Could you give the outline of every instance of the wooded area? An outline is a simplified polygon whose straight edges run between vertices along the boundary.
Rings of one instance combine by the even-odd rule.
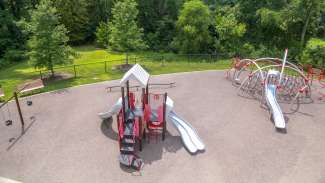
[[[31,60],[36,67],[45,67],[50,68],[52,64],[61,64],[69,62],[69,57],[73,54],[69,46],[89,44],[94,44],[112,51],[125,52],[131,52],[145,50],[160,52],[191,53],[219,53],[230,57],[237,55],[243,57],[276,56],[281,55],[284,48],[290,48],[290,57],[305,63],[311,63],[324,68],[325,56],[325,3],[321,0],[189,0],[55,0],[0,0],[0,67],[15,62]]]

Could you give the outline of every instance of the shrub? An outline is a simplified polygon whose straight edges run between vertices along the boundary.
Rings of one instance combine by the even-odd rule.
[[[26,60],[26,56],[24,51],[22,50],[9,50],[5,53],[4,57],[4,61],[5,60],[10,63],[14,62],[18,62],[24,60]]]
[[[313,38],[311,38],[308,42],[303,52],[301,63],[306,64],[310,64],[315,67],[322,68],[324,68],[325,66],[325,40]]]

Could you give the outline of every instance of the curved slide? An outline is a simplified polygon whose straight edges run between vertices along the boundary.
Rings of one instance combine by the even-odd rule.
[[[199,150],[204,150],[205,146],[192,126],[184,120],[179,117],[175,112],[171,111],[168,115],[167,121],[171,122],[176,128],[179,132],[181,136],[183,142],[187,149],[192,153],[194,153],[198,151]]]
[[[270,84],[266,86],[266,99],[271,111],[273,118],[274,123],[276,128],[279,128],[283,129],[287,127],[286,126],[284,116],[280,107],[276,99],[276,86],[274,85],[270,85]]]
[[[122,99],[121,96],[118,100],[111,108],[108,112],[100,113],[98,114],[100,118],[104,120],[110,118],[114,115],[118,113],[122,107]]]

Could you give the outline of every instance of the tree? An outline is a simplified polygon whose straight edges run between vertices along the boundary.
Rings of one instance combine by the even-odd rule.
[[[144,29],[144,38],[146,42],[152,50],[169,50],[169,46],[173,39],[175,35],[176,30],[175,24],[177,20],[177,16],[180,9],[182,5],[184,0],[138,0],[139,6],[139,14],[138,19],[139,23]]]
[[[233,8],[225,7],[223,8],[225,12],[218,12],[215,19],[215,24],[216,22],[215,28],[218,35],[218,37],[216,40],[216,48],[220,51],[224,53],[228,53],[232,56],[241,52],[241,39],[245,33],[246,31],[246,25],[242,23],[239,23],[234,13]]]
[[[14,17],[10,12],[7,5],[4,1],[0,0],[0,67],[1,67],[11,62],[18,61],[20,61],[24,59],[24,54],[22,50],[23,50],[25,41],[19,28],[14,20]]]
[[[124,1],[119,1],[115,3],[114,7],[112,10],[112,20],[110,23],[110,36],[109,41],[110,47],[114,50],[124,52],[134,51],[143,49],[147,47],[143,40],[143,29],[139,28],[136,21],[138,13],[137,4],[134,0],[122,0]]]
[[[319,68],[325,68],[325,40],[318,39],[314,38],[313,38],[309,40],[305,49],[302,56],[302,63],[307,63]]]
[[[295,10],[294,10],[296,15],[295,19],[299,19],[303,26],[302,27],[300,35],[300,47],[303,48],[306,42],[306,35],[311,24],[315,24],[317,19],[320,17],[322,1],[318,0],[303,0],[297,1],[298,0],[292,2],[297,2],[294,4],[298,4]],[[316,31],[316,27],[312,30]]]
[[[107,22],[101,22],[97,28],[96,33],[96,40],[99,45],[103,47],[108,47],[109,39],[109,32],[110,34],[109,23]]]
[[[209,31],[209,25],[211,25],[209,8],[200,0],[193,0],[185,3],[180,13],[178,20],[176,24],[177,30],[177,34],[174,43],[175,47],[182,53],[195,53],[206,52],[208,47],[211,42],[211,37]]]
[[[90,41],[96,38],[96,33],[97,29],[101,22],[108,22],[111,17],[111,10],[115,1],[118,1],[116,0],[87,0],[88,2],[89,26],[88,24],[89,37]]]
[[[60,22],[64,24],[68,31],[69,40],[71,40],[69,42],[73,44],[81,44],[85,42],[90,35],[89,30],[89,15],[87,10],[88,6],[88,4],[86,0],[55,0],[54,4],[60,17]]]
[[[68,46],[67,43],[69,39],[67,35],[67,30],[64,25],[60,24],[56,9],[51,2],[51,0],[42,0],[38,6],[37,4],[37,9],[32,12],[30,25],[30,29],[32,36],[29,41],[30,51],[29,53],[31,61],[36,68],[42,68],[44,67],[51,71],[52,76],[54,76],[54,66],[57,65],[67,64],[72,62],[71,56],[73,52],[72,51],[71,47]]]

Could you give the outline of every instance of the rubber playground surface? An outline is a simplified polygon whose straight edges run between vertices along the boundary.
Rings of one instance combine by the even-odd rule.
[[[137,154],[146,162],[142,172],[136,172],[120,167],[118,159],[119,150],[117,140],[115,116],[113,121],[103,123],[96,113],[107,111],[116,101],[120,95],[118,87],[112,92],[107,92],[106,87],[112,85],[117,85],[119,81],[112,81],[61,90],[32,97],[33,107],[27,107],[23,98],[21,102],[28,130],[23,136],[19,136],[20,128],[18,116],[14,116],[14,126],[8,127],[0,126],[0,176],[26,183],[76,183],[139,182],[143,183],[162,182],[170,183],[177,182],[201,183],[210,182],[223,182],[236,183],[243,182],[284,183],[288,182],[303,183],[325,183],[325,102],[317,101],[317,96],[313,95],[311,103],[292,106],[281,104],[287,120],[287,134],[276,132],[267,110],[262,108],[258,101],[238,96],[235,88],[230,81],[226,80],[224,71],[206,71],[155,76],[151,76],[151,82],[161,83],[176,82],[176,87],[155,87],[150,90],[154,93],[168,92],[168,96],[174,100],[174,111],[192,125],[196,130],[206,146],[206,151],[191,156],[184,147],[178,133],[171,124],[167,123],[168,132],[165,141],[157,140],[152,140],[144,145],[143,151]]]

